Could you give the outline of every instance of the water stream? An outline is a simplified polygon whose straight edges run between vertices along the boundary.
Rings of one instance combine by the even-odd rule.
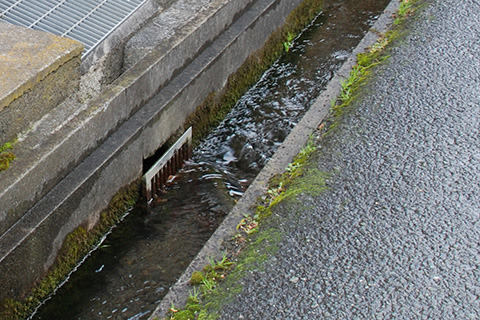
[[[113,231],[99,248],[93,252],[64,285],[31,318],[36,319],[146,319],[210,236],[248,186],[328,82],[390,0],[332,0],[326,1],[326,9],[295,42],[294,47],[280,59],[238,103],[224,120],[194,151],[193,157],[168,187],[161,203],[150,209],[137,205]]]

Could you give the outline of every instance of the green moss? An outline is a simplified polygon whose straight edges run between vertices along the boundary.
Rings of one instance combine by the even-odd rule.
[[[4,152],[0,154],[0,172],[3,171],[7,170],[9,168],[10,162],[11,162],[15,159],[15,155],[13,153],[9,152]]]
[[[15,143],[8,142],[1,146],[0,149],[0,172],[7,170],[9,167],[11,162],[15,159],[15,155],[11,152],[7,151],[8,150],[13,149],[13,144]]]
[[[228,275],[219,287],[214,291],[204,298],[205,314],[208,315],[208,319],[214,319],[218,318],[218,312],[221,308],[221,306],[234,301],[236,295],[243,290],[242,281],[250,270],[263,270],[266,261],[278,251],[278,244],[282,238],[282,235],[277,228],[265,229],[251,237],[248,246],[239,254],[235,267]]]
[[[177,311],[179,312],[175,313],[172,319],[181,320],[193,320],[195,319],[195,315],[192,311],[188,310],[183,310],[181,311]]]
[[[0,305],[0,317],[1,319],[10,320],[15,320],[25,318],[25,317],[21,315],[26,315],[28,311],[27,306],[26,304],[12,299],[5,299]]]
[[[203,282],[204,276],[202,272],[200,271],[194,271],[190,279],[190,283],[193,285],[199,285]]]
[[[287,198],[294,197],[302,192],[308,192],[308,193],[325,190],[325,180],[329,177],[328,173],[321,172],[316,169],[308,169],[308,175],[314,177],[311,184],[300,184],[298,178],[304,175],[311,156],[313,155],[316,149],[316,142],[312,135],[307,144],[287,167],[283,174],[275,177],[270,181],[266,199],[265,200],[263,205],[257,207],[257,213],[260,217],[269,215],[270,209],[280,202]]]
[[[100,216],[100,220],[95,227],[88,231],[83,226],[76,229],[66,237],[57,257],[55,264],[50,270],[32,289],[26,298],[22,301],[16,301],[12,299],[5,299],[0,305],[0,319],[12,320],[25,319],[33,310],[37,306],[52,293],[57,286],[63,281],[74,268],[82,258],[84,258],[110,228],[118,222],[124,214],[138,199],[140,187],[140,182],[135,182],[130,186],[119,192],[112,199],[107,209],[102,212]]]

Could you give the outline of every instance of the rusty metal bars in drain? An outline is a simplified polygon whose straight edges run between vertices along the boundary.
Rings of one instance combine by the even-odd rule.
[[[183,161],[189,159],[192,153],[192,128],[190,127],[175,143],[168,151],[164,153],[162,157],[152,166],[142,178],[143,190],[144,195],[148,203],[150,203],[154,197],[157,191],[163,187],[167,181],[169,176],[174,175],[183,165]]]

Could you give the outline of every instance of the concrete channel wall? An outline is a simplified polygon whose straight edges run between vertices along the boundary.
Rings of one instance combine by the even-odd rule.
[[[126,44],[129,68],[92,98],[85,98],[84,94],[69,98],[20,135],[14,150],[17,158],[9,169],[0,173],[0,273],[2,277],[0,284],[0,299],[19,297],[52,266],[65,237],[79,226],[90,228],[98,221],[99,215],[118,191],[141,177],[143,160],[150,156],[174,134],[183,131],[186,119],[211,92],[218,91],[224,86],[229,75],[235,72],[250,54],[263,46],[270,34],[283,24],[289,13],[303,1],[299,0],[204,0],[196,12],[188,11],[188,0],[176,0],[163,10]],[[164,18],[178,16],[177,24],[170,22],[169,34],[156,33],[158,38],[153,39],[149,30],[162,22],[162,13]],[[184,16],[176,15],[183,10]],[[170,10],[177,10],[175,15]]]

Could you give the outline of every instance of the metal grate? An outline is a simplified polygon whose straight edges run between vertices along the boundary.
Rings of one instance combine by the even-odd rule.
[[[183,167],[184,161],[192,157],[192,128],[190,127],[174,144],[168,151],[164,153],[162,157],[150,168],[142,178],[143,186],[143,194],[146,199],[148,204],[150,205],[157,194],[163,187],[171,175],[175,175],[177,171]]]
[[[85,48],[84,55],[86,55],[92,50],[104,39],[142,5],[148,0],[28,0],[0,0],[0,20],[17,25],[47,32],[57,35],[67,37],[83,43]]]

